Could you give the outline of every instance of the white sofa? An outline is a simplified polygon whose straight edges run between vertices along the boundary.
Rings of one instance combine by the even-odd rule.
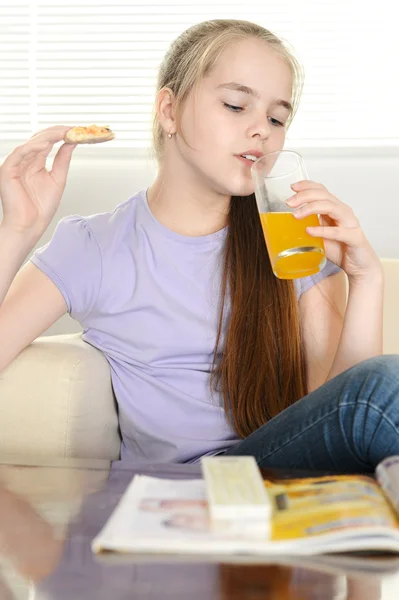
[[[0,456],[11,455],[22,457],[65,457],[119,459],[120,441],[116,404],[112,389],[108,363],[100,351],[81,340],[81,333],[73,334],[49,336],[39,338],[23,351],[0,375],[1,423]],[[399,259],[384,259],[383,263],[385,274],[384,343],[384,354],[399,354]]]

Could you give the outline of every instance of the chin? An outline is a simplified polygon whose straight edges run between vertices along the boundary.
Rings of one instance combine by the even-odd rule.
[[[248,196],[254,193],[254,185],[251,179],[245,179],[236,176],[234,177],[230,177],[227,181],[224,177],[224,180],[217,180],[216,176],[213,180],[213,188],[220,194],[224,196]]]
[[[232,188],[228,193],[232,196],[248,196],[254,193],[254,186],[248,183],[244,183],[233,186],[231,186]]]
[[[242,174],[237,173],[236,177],[232,178],[229,182],[228,188],[230,188],[230,195],[235,196],[248,196],[254,193],[255,186],[253,181],[251,177],[243,177]]]

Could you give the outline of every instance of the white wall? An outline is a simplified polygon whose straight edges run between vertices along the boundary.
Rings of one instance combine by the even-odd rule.
[[[332,193],[352,207],[358,217],[367,236],[380,257],[399,258],[399,237],[398,233],[399,215],[399,148],[373,149],[310,149],[292,148],[299,151],[304,157],[310,179],[323,183]],[[120,152],[112,158],[105,156],[104,150],[97,148],[80,147],[75,150],[63,200],[53,222],[38,244],[39,247],[49,240],[59,219],[70,214],[87,215],[111,210],[118,204],[150,184],[156,172],[155,164],[149,159],[135,159],[127,152]],[[45,333],[50,334],[80,331],[80,326],[67,315]]]

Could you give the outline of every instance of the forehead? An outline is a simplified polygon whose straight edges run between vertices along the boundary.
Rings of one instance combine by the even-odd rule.
[[[213,68],[206,79],[208,86],[216,87],[222,83],[230,81],[237,81],[257,90],[262,94],[270,94],[270,92],[286,96],[288,100],[291,93],[292,81],[291,69],[283,57],[275,52],[267,43],[262,40],[251,38],[237,41],[228,45],[219,56]]]

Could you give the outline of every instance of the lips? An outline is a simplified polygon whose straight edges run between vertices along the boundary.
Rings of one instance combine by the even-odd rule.
[[[254,149],[250,149],[248,150],[243,152],[238,155],[239,156],[248,155],[255,156],[257,159],[264,155],[264,152],[259,151],[261,150]]]
[[[247,159],[241,156],[237,156],[237,158],[247,166],[251,167],[254,163],[254,161],[250,159]]]

